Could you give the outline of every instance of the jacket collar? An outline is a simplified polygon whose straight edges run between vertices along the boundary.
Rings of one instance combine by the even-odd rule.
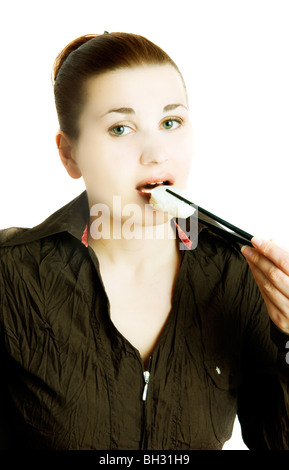
[[[21,228],[13,227],[8,229],[0,230],[0,244],[2,247],[7,246],[14,246],[35,241],[45,237],[60,233],[67,232],[79,240],[83,242],[85,230],[89,219],[89,206],[87,193],[86,191],[55,212],[40,224],[32,228]],[[190,240],[191,237],[187,229],[190,223],[190,218],[186,219],[173,219],[176,225],[179,238],[186,246],[189,250],[191,245],[195,245],[194,240]],[[198,233],[202,230],[203,226],[199,222],[193,237],[196,238]]]

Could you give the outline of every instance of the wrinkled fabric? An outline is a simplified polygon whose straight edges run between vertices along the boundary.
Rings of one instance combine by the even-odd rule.
[[[271,324],[265,305],[246,262],[240,252],[240,247],[213,233],[200,224],[196,248],[182,250],[182,262],[173,293],[172,307],[167,321],[151,357],[150,377],[146,402],[141,399],[144,389],[143,362],[138,350],[117,330],[110,318],[109,303],[102,280],[97,257],[91,248],[82,242],[89,215],[87,196],[85,192],[33,229],[12,228],[0,232],[0,448],[43,450],[115,449],[124,450],[148,449],[155,450],[220,449],[231,436],[236,413],[240,420],[244,441],[250,449],[289,449],[288,389],[289,367],[285,359],[287,336]]]

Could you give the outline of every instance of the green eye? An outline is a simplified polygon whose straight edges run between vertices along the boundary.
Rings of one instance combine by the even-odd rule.
[[[181,124],[182,123],[178,120],[174,119],[166,119],[162,124],[163,128],[167,130],[171,130],[176,128],[180,126]]]
[[[122,125],[118,125],[113,127],[109,130],[114,136],[121,136],[129,133],[132,130],[127,126]]]
[[[113,131],[115,135],[122,135],[124,132],[124,126],[117,126],[113,128]]]

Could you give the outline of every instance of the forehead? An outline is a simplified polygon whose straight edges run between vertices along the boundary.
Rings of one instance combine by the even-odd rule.
[[[94,111],[105,112],[107,108],[112,107],[130,106],[137,109],[140,106],[147,105],[164,106],[170,103],[180,103],[187,104],[186,93],[182,79],[177,70],[172,65],[146,65],[121,69],[101,74],[100,76],[91,78],[87,83],[87,108],[93,108]]]

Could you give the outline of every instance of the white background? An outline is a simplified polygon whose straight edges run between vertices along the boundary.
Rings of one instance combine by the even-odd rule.
[[[194,164],[190,184],[190,194],[194,202],[253,234],[274,238],[285,246],[289,245],[288,176],[289,140],[288,135],[289,113],[289,67],[288,63],[289,35],[289,2],[285,0],[183,0],[109,1],[69,0],[47,1],[20,0],[1,3],[0,33],[1,87],[0,228],[15,226],[32,227],[84,190],[83,180],[71,180],[60,163],[55,142],[55,135],[58,129],[51,79],[52,68],[55,57],[68,42],[82,34],[121,31],[142,34],[163,48],[174,59],[184,76],[187,85],[195,134]],[[233,437],[224,448],[244,449],[237,421]]]

